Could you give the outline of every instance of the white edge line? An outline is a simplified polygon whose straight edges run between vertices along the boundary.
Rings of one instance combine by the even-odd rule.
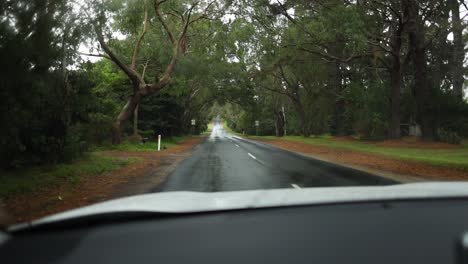
[[[249,156],[255,160],[258,159],[250,153],[248,153]]]
[[[301,187],[296,184],[291,184],[292,187],[296,189],[301,189]]]
[[[239,148],[240,146],[238,144],[234,144],[237,145],[235,146]]]

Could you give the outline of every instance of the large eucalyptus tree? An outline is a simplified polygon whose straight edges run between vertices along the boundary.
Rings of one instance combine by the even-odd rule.
[[[158,93],[170,84],[172,76],[180,59],[187,53],[189,47],[188,34],[192,26],[196,23],[209,18],[217,7],[215,1],[196,1],[142,0],[129,2],[115,1],[96,1],[87,7],[94,7],[95,12],[87,12],[94,29],[95,36],[102,52],[91,55],[104,57],[112,61],[128,78],[131,84],[132,91],[125,105],[115,120],[113,127],[112,143],[119,144],[122,140],[122,127],[127,123],[134,113],[142,98]],[[136,20],[140,18],[141,30],[134,32],[129,37],[135,40],[130,54],[120,54],[113,45],[112,35],[105,31],[110,27],[114,32],[119,30],[119,25],[115,23],[116,17],[123,13],[129,13],[129,20]],[[163,70],[153,75],[152,80],[148,81],[146,67],[138,68],[139,62],[144,61],[161,62],[161,58],[156,57],[152,54],[147,57],[142,57],[140,53],[143,46],[150,48],[154,46],[166,46],[165,43],[156,43],[146,40],[147,35],[155,35],[166,35],[169,45],[170,59],[165,65],[161,65]],[[137,9],[142,13],[132,12],[137,5],[142,7]]]

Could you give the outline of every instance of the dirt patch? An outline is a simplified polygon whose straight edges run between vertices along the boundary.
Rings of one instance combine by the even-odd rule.
[[[260,139],[258,141],[288,150],[298,152],[342,164],[352,165],[356,165],[361,167],[373,169],[378,171],[395,173],[399,175],[409,175],[405,181],[414,181],[415,179],[424,180],[432,180],[453,181],[468,180],[468,172],[449,168],[438,167],[416,162],[399,160],[348,150],[337,149],[321,146],[316,146],[299,142],[284,140],[270,140]]]
[[[116,198],[150,192],[156,188],[165,180],[167,176],[181,160],[189,155],[189,150],[199,143],[205,138],[199,137],[188,139],[180,143],[175,146],[161,152],[138,152],[116,151],[105,151],[101,154],[128,158],[129,157],[140,157],[142,160],[129,165],[118,170],[95,177],[91,177],[84,179],[70,189],[70,186],[65,186],[39,193],[21,195],[10,198],[4,201],[4,206],[7,212],[18,222],[28,221],[52,214]]]

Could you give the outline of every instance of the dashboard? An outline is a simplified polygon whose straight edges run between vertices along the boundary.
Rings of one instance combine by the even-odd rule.
[[[204,263],[360,263],[412,263],[466,263],[464,257],[463,235],[468,229],[468,199],[448,199],[444,200],[389,201],[252,209],[190,214],[168,214],[139,217],[131,217],[84,219],[78,222],[46,226],[12,232],[0,246],[0,262],[5,263],[61,263],[65,264],[84,263]]]

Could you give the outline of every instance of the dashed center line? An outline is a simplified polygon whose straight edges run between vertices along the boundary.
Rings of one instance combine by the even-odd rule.
[[[292,187],[296,189],[301,189],[301,187],[296,184],[291,184]]]
[[[250,153],[248,153],[249,156],[255,160],[257,160],[257,158],[253,155]]]

